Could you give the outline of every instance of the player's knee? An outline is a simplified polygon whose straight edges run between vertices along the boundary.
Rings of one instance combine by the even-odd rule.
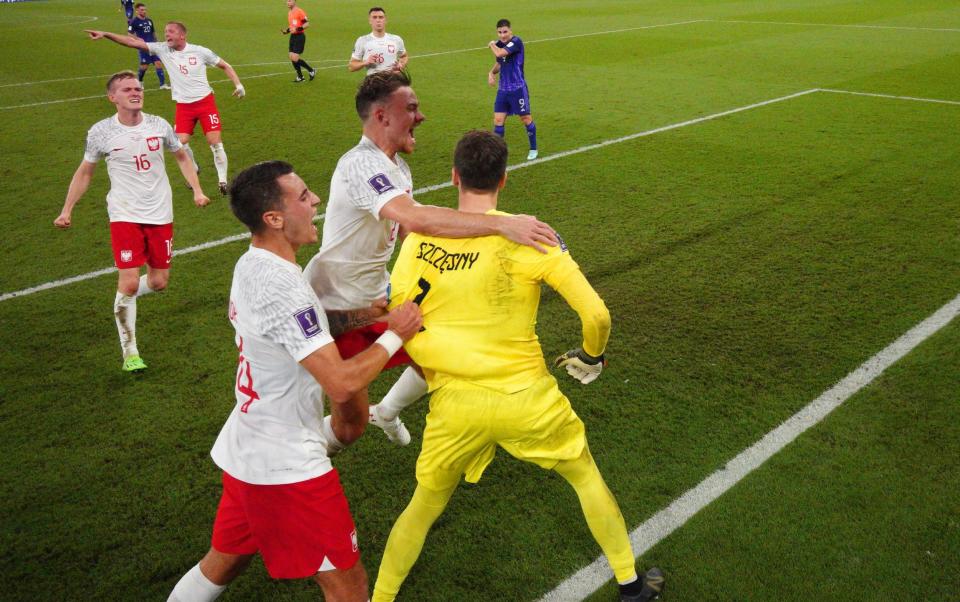
[[[138,285],[132,285],[124,283],[118,284],[118,292],[124,295],[129,296],[135,296],[137,293]]]
[[[569,460],[561,460],[553,469],[570,483],[575,486],[583,483],[590,479],[594,474],[599,472],[586,444],[579,457]]]
[[[139,276],[135,274],[128,276],[122,273],[118,281],[118,287],[117,289],[121,294],[129,296],[135,296],[139,287]]]
[[[169,280],[169,276],[167,275],[157,276],[159,275],[152,275],[147,278],[148,285],[153,291],[157,292],[165,290],[167,288]]]
[[[369,598],[369,585],[366,571],[362,563],[358,560],[354,566],[343,571],[333,571],[319,573],[314,577],[323,590],[325,599],[331,602],[366,602]]]
[[[252,559],[253,555],[246,555],[226,554],[211,548],[200,563],[200,570],[206,578],[216,585],[227,585],[246,570]]]

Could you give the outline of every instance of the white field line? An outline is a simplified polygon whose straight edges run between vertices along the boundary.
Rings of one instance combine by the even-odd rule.
[[[529,44],[616,33],[708,22],[719,23],[760,24],[788,26],[809,26],[872,29],[882,29],[924,31],[960,32],[960,29],[950,28],[934,28],[899,26],[786,22],[738,20],[704,19],[692,20],[619,29],[532,40],[526,42]],[[0,89],[10,87],[20,87],[40,84],[106,78],[111,74],[106,74],[5,84],[0,85]],[[410,58],[421,58],[484,50],[485,47],[469,48],[414,55]],[[0,109],[7,109],[90,99],[95,97],[80,97],[75,98],[24,105],[0,107]],[[233,65],[236,67],[261,66],[280,64],[286,64],[287,61],[274,61]],[[342,63],[342,59],[313,59],[308,62],[322,63],[329,62],[338,62]],[[97,17],[90,17],[83,21],[73,22],[53,25],[62,25],[82,23],[97,20]],[[268,75],[279,75],[283,73],[276,73]]]
[[[946,32],[960,32],[960,28],[940,28],[886,25],[852,24],[842,24],[820,23],[796,22],[762,21],[756,20],[737,20],[715,19],[712,22],[723,23],[756,24],[786,26],[801,26],[824,27],[867,29],[890,30],[921,31]]]
[[[527,41],[526,43],[530,44],[563,40],[582,37],[603,35],[683,25],[701,22],[704,20],[690,20],[684,21],[620,29],[586,33]],[[93,96],[78,97],[16,105],[0,106],[0,110],[6,110],[85,100],[101,97]],[[410,56],[414,59],[485,50],[487,47],[475,47],[415,55]],[[31,85],[35,84],[86,79],[92,79],[110,76],[84,76],[82,77],[19,83],[0,85],[0,88]],[[250,76],[244,75],[243,80],[289,74],[289,71],[283,71]],[[282,61],[274,63],[251,63],[244,65],[235,65],[235,67],[280,64],[286,64]],[[347,66],[345,61],[339,61],[338,65],[318,68],[317,71]],[[331,62],[337,59],[317,60],[316,62]],[[230,80],[218,80],[210,83],[222,83]]]
[[[94,75],[44,80],[5,84],[0,84],[0,88],[16,87],[20,87],[43,84],[92,79],[107,79],[113,74],[105,74],[103,75]],[[232,65],[234,67],[262,66],[266,65],[289,64],[289,61],[275,61],[271,62],[252,63]],[[336,62],[343,63],[342,59],[311,59],[307,62],[318,63]]]
[[[18,105],[0,106],[0,110],[6,110],[63,103],[100,98],[106,98],[105,93],[92,96],[78,97],[56,100],[38,102]],[[244,75],[243,81],[286,74],[293,75],[293,71],[285,71],[254,75]],[[340,65],[318,67],[314,70],[319,71],[340,68],[347,63],[343,63]],[[209,84],[218,84],[230,82],[228,78],[218,80],[210,80]],[[157,88],[145,88],[144,93],[163,92]]]
[[[47,290],[91,279],[116,272],[117,267],[109,267],[60,280],[48,282],[34,287],[0,295],[0,302],[16,297],[20,297]],[[250,233],[243,233],[203,243],[182,249],[174,250],[173,256],[183,255],[219,246],[232,242],[250,238]]]
[[[8,26],[15,28],[23,27],[24,25],[29,24],[31,28],[36,27],[51,27],[58,26],[73,25],[94,22],[100,18],[96,16],[78,16],[75,17],[80,20],[51,23],[35,24],[29,21],[22,23],[6,23],[0,24],[0,27],[5,28]],[[71,17],[63,17],[67,19]]]
[[[677,26],[705,22],[706,20],[698,19],[660,24],[594,32],[590,32],[578,34],[525,41],[524,44],[532,44],[555,41],[584,37],[604,35],[659,28]],[[487,50],[486,46],[482,47],[468,48],[448,51],[443,51],[412,56],[411,58],[421,58],[477,51],[482,50]]]
[[[715,500],[807,430],[817,424],[848,399],[873,381],[892,365],[960,314],[960,294],[861,365],[794,415],[680,497],[639,526],[629,535],[634,553],[639,557],[684,524],[698,512]],[[567,602],[584,599],[611,579],[612,573],[605,557],[601,556],[541,598],[540,602]]]
[[[557,153],[536,159],[508,166],[507,171],[512,171],[530,166],[555,160],[639,138],[715,119],[737,113],[784,101],[820,91],[815,88],[788,95],[771,99],[689,120],[604,141]],[[430,186],[415,192],[430,192],[452,186],[451,181]]]
[[[798,97],[818,91],[816,88],[768,100],[678,123],[558,153],[534,160],[510,166],[508,170],[519,169],[615,144],[658,133],[687,126]],[[104,268],[98,270],[60,280],[52,281],[22,290],[0,294],[0,302],[90,279],[116,271],[116,268]],[[173,255],[181,255],[215,247],[249,237],[249,234],[238,234],[175,251]],[[449,181],[413,190],[414,195],[424,194],[453,186]]]
[[[886,94],[861,92],[836,89],[821,88],[821,92],[869,97],[882,98],[900,100],[931,103],[954,105],[960,105],[960,101],[906,96],[890,95]]]

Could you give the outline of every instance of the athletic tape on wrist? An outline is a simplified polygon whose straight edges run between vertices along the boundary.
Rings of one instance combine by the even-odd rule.
[[[391,330],[388,330],[379,336],[375,343],[380,345],[388,352],[388,357],[392,357],[402,346],[403,342],[399,335]]]

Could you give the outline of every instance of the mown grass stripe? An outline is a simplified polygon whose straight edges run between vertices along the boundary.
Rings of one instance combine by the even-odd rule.
[[[861,365],[802,409],[705,479],[647,520],[629,534],[635,555],[639,557],[683,525],[692,517],[727,491],[806,431],[820,422],[834,410],[878,377],[888,368],[949,323],[960,314],[960,294]],[[540,602],[567,602],[585,599],[611,579],[612,573],[604,556],[600,556],[541,598]]]

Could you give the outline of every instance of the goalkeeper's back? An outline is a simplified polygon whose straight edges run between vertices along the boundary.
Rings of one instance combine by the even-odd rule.
[[[565,246],[551,247],[546,254],[498,236],[452,239],[410,234],[404,242],[391,277],[392,307],[408,300],[419,301],[423,314],[424,329],[404,346],[414,361],[422,367],[431,391],[455,381],[464,381],[510,394],[524,389],[548,373],[535,329],[542,281],[558,290],[578,313],[584,325],[584,343],[589,352],[602,353],[609,335],[609,314],[602,300],[590,286]],[[508,215],[494,210],[487,213]]]

